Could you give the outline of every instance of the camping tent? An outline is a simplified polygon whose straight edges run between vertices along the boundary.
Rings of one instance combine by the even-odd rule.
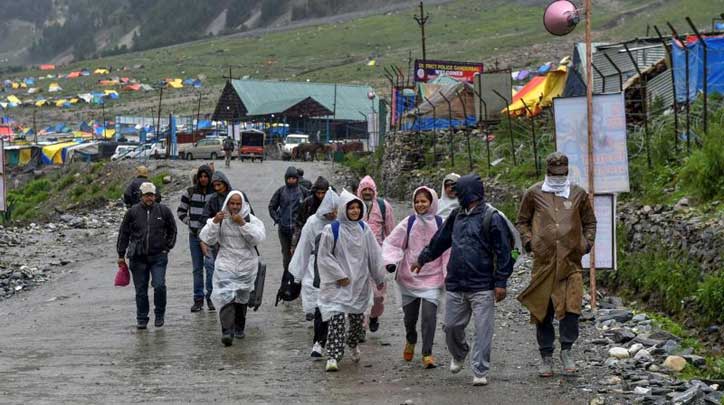
[[[55,69],[55,65],[51,64],[42,64],[39,66],[40,70],[46,71],[50,70],[54,70]]]
[[[561,96],[565,88],[567,73],[567,67],[561,66],[555,70],[551,71],[544,76],[536,76],[518,92],[513,97],[512,102],[509,108],[512,115],[529,115],[525,107],[527,105],[533,116],[540,114],[543,108],[551,106],[553,98]]]
[[[47,145],[42,147],[41,163],[45,164],[55,164],[60,165],[64,163],[66,158],[66,149],[77,144],[74,140],[70,142],[64,142],[51,145]]]
[[[724,62],[724,37],[712,37],[704,38],[705,45],[695,36],[689,36],[685,44],[678,40],[672,41],[672,51],[677,101],[686,102],[688,92],[688,100],[693,101],[703,89],[704,67],[704,46],[707,50],[708,71],[707,76],[707,90],[709,95],[716,93],[724,93],[724,71],[721,67]],[[687,93],[686,78],[687,53],[684,47],[688,48],[689,80],[689,88]]]
[[[54,82],[50,84],[48,90],[50,92],[57,92],[62,90],[62,87],[56,82]]]
[[[108,69],[102,68],[98,68],[94,70],[93,74],[97,75],[101,75],[108,74],[110,73]]]

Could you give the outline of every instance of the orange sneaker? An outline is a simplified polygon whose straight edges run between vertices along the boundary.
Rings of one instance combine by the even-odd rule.
[[[415,346],[414,344],[406,343],[405,346],[403,353],[403,357],[405,361],[412,361],[412,360],[414,356]]]
[[[422,360],[423,366],[425,369],[429,369],[436,368],[437,366],[434,359],[431,354],[427,356],[423,356]]]

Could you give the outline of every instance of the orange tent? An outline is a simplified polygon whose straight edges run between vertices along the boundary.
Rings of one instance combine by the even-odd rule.
[[[40,70],[45,70],[43,71],[51,70],[55,70],[55,65],[51,64],[43,64],[39,66]]]
[[[118,84],[119,83],[113,80],[100,80],[98,83],[103,86],[113,86]]]
[[[138,91],[141,89],[141,85],[139,84],[129,84],[123,88],[123,90],[128,91]]]
[[[65,77],[70,78],[77,78],[81,76],[81,73],[78,71],[75,71],[71,72]]]
[[[567,76],[567,71],[566,67],[562,66],[557,69],[549,72],[545,75],[535,77],[513,96],[512,102],[509,107],[511,115],[520,116],[524,115],[535,116],[541,113],[543,109],[552,105],[553,98],[558,97],[563,93]],[[530,112],[526,109],[526,104]]]

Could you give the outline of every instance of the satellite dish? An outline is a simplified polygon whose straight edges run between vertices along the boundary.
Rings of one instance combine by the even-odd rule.
[[[550,34],[558,36],[563,36],[573,31],[580,20],[579,12],[575,5],[569,0],[556,0],[548,5],[544,13],[544,24],[545,28]]]

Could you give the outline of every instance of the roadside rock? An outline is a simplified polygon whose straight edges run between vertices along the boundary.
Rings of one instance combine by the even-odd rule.
[[[687,361],[683,357],[677,356],[669,356],[664,360],[663,366],[672,371],[680,372],[686,367]]]
[[[627,349],[622,347],[614,347],[609,350],[608,355],[613,358],[618,359],[625,359],[629,358],[629,353]]]

